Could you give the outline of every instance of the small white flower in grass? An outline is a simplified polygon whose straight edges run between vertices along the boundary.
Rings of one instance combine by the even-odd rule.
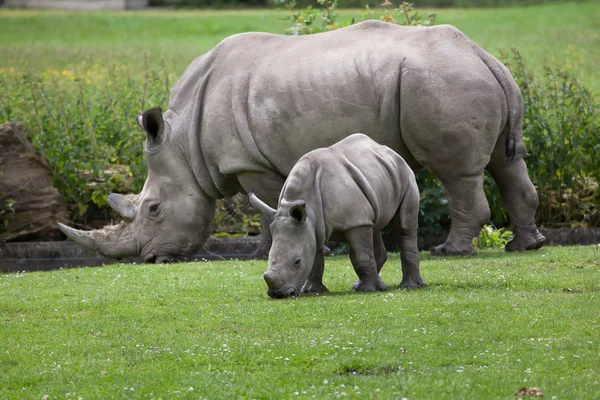
[[[324,379],[323,384],[326,384],[324,385],[328,384],[328,380],[326,379]]]
[[[192,391],[195,389],[193,387],[189,387],[188,390],[188,391]]]
[[[299,396],[299,392],[295,391],[297,392],[294,392],[294,395]]]

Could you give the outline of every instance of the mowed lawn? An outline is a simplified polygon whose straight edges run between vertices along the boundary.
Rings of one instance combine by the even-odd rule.
[[[521,387],[541,389],[546,399],[597,399],[600,391],[600,246],[545,247],[535,252],[508,254],[500,250],[488,250],[473,258],[434,258],[422,253],[422,274],[430,288],[416,291],[400,291],[401,271],[397,254],[392,255],[381,274],[392,290],[374,294],[354,293],[349,289],[355,278],[347,256],[327,258],[325,282],[331,294],[275,300],[268,298],[262,274],[266,268],[266,261],[195,262],[170,265],[125,265],[31,273],[0,275],[0,399],[70,399],[141,398],[186,399],[279,398],[442,399],[512,399]]]
[[[111,12],[70,12],[13,10],[1,9],[0,17],[0,71],[13,68],[19,71],[70,70],[80,74],[93,65],[105,67],[115,64],[130,69],[132,74],[151,66],[158,66],[163,58],[174,77],[178,77],[194,58],[209,50],[225,37],[241,32],[256,31],[283,33],[290,23],[279,19],[288,12],[275,10],[196,11],[187,10]],[[569,69],[588,88],[600,94],[600,77],[597,70],[600,63],[600,2],[566,3],[527,7],[509,7],[497,9],[452,9],[420,10],[424,16],[430,11],[438,12],[437,23],[453,24],[494,55],[499,56],[501,50],[520,49],[529,68],[537,73],[543,73],[544,65]],[[345,22],[361,18],[361,10],[340,10],[338,21]]]

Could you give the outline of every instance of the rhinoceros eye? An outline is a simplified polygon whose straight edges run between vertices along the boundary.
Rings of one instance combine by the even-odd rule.
[[[298,258],[294,261],[294,266],[295,268],[299,268],[301,264],[301,260],[302,259]]]
[[[159,205],[157,202],[156,204],[152,204],[149,208],[150,213],[156,213],[158,211]]]

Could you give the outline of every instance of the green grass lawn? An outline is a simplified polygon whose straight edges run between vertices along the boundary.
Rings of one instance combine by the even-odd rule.
[[[41,71],[45,69],[59,69],[80,70],[94,64],[105,66],[109,64],[125,65],[134,70],[145,67],[144,57],[148,55],[150,64],[158,65],[163,57],[175,76],[179,76],[191,60],[205,52],[229,35],[246,31],[284,32],[289,23],[278,19],[286,12],[274,10],[198,11],[75,12],[0,10],[0,69],[15,68],[21,70]],[[497,56],[500,49],[508,50],[513,47],[519,49],[532,69],[541,70],[544,65],[568,68],[587,86],[600,93],[600,78],[596,68],[600,63],[600,4],[596,2],[584,3],[565,3],[540,6],[491,9],[455,9],[421,10],[423,12],[436,11],[439,15],[436,23],[447,23],[455,25],[488,51]],[[343,22],[361,16],[361,10],[340,10],[338,21]]]
[[[444,398],[509,399],[523,386],[540,388],[546,399],[595,399],[600,391],[600,250],[599,246],[546,247],[536,252],[508,254],[499,250],[485,251],[477,258],[435,258],[422,254],[422,274],[430,288],[418,291],[397,290],[401,277],[398,255],[393,255],[381,275],[393,290],[375,294],[354,293],[349,289],[355,277],[347,257],[327,258],[325,282],[332,292],[326,295],[274,300],[268,298],[262,275],[267,266],[265,261],[196,262],[171,265],[123,265],[32,273],[0,275],[0,398],[7,399],[106,398],[361,398],[402,399]]]

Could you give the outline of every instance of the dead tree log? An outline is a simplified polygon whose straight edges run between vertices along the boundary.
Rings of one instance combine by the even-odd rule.
[[[13,241],[44,240],[56,240],[61,238],[61,234],[57,229],[57,222],[67,222],[68,213],[64,202],[59,192],[53,185],[51,169],[45,156],[36,152],[34,147],[27,137],[22,125],[14,123],[0,124],[0,242]]]

